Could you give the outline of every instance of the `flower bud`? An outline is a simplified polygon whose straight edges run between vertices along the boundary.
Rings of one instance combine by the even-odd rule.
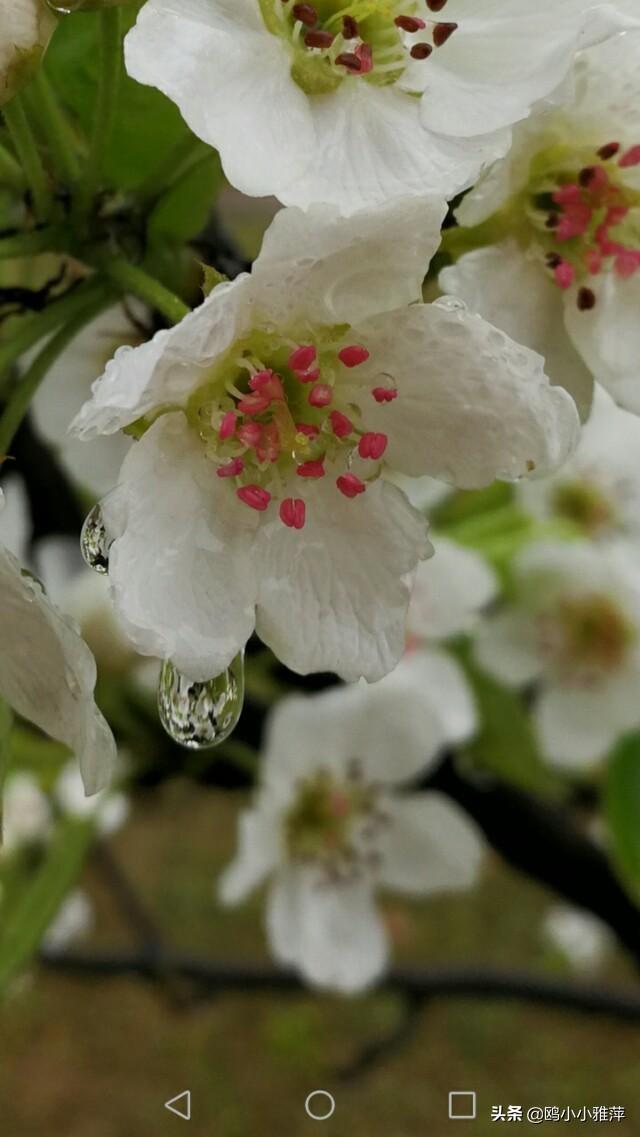
[[[13,0],[8,4],[0,6],[0,105],[8,102],[36,68],[48,44],[49,39],[56,25],[55,17],[43,0]]]

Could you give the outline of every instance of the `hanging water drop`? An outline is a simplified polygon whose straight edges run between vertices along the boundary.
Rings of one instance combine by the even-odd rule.
[[[81,531],[80,542],[81,553],[86,564],[95,571],[101,574],[107,574],[109,566],[109,551],[110,543],[104,522],[100,505],[96,504],[86,518]]]
[[[171,661],[165,661],[162,667],[159,684],[158,697],[159,714],[163,727],[175,742],[192,749],[202,749],[215,746],[227,739],[238,723],[244,702],[244,652],[240,652],[224,672],[206,682],[196,682],[183,675]]]

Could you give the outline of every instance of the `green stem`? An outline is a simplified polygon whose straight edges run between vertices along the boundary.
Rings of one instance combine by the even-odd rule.
[[[192,310],[180,298],[143,270],[122,258],[115,258],[99,262],[100,269],[113,283],[126,292],[136,296],[164,315],[171,324],[178,324]]]
[[[80,184],[75,204],[77,214],[82,217],[86,215],[101,185],[105,162],[117,114],[118,97],[122,70],[122,50],[120,8],[109,8],[101,11],[99,15],[101,29],[100,70],[92,138],[86,166],[83,172],[83,180]]]
[[[45,140],[49,148],[53,166],[63,183],[71,184],[78,180],[80,173],[80,165],[77,154],[74,133],[62,109],[56,93],[41,66],[37,71],[31,84],[27,89],[26,94],[33,116],[39,120]]]
[[[3,109],[5,122],[11,134],[16,151],[33,197],[34,212],[40,220],[48,220],[51,215],[54,205],[46,173],[26,114],[20,96],[16,96]]]
[[[56,226],[47,226],[35,230],[0,239],[0,261],[25,256],[46,252],[61,252],[67,250],[69,234],[65,228]]]
[[[112,301],[109,294],[105,292],[84,304],[55,334],[38,355],[19,382],[0,417],[0,455],[7,455],[16,432],[28,410],[31,402],[39,386],[56,360],[81,329],[94,318]]]
[[[24,191],[25,185],[24,175],[20,166],[13,156],[4,146],[0,144],[0,187],[14,190],[20,193]]]

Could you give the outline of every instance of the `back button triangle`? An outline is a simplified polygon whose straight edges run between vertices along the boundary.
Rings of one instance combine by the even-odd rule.
[[[185,1120],[191,1120],[191,1095],[190,1091],[185,1091],[163,1104],[165,1108],[179,1117]]]

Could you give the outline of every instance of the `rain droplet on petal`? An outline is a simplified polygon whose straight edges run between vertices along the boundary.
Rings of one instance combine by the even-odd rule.
[[[109,548],[111,543],[108,538],[102,515],[101,507],[98,503],[88,515],[83,525],[80,538],[80,547],[83,558],[87,565],[95,571],[101,574],[107,574],[109,566]]]
[[[204,682],[196,682],[181,673],[169,659],[163,663],[159,682],[158,699],[159,714],[163,727],[173,740],[189,749],[203,749],[218,745],[227,739],[238,723],[244,702],[244,652],[240,652],[224,672]]]

